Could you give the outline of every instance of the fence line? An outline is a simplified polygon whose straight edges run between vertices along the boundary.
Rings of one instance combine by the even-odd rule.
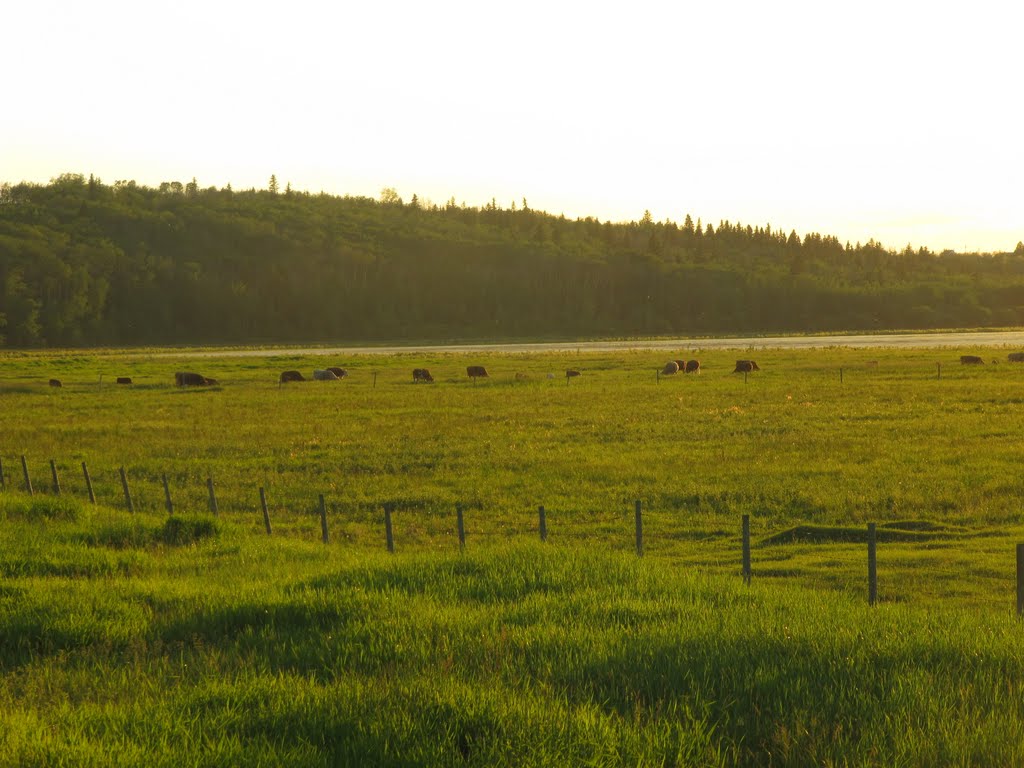
[[[878,600],[877,557],[877,525],[873,522],[867,524],[867,592],[869,605],[875,605]],[[741,543],[740,564],[743,581],[750,585],[753,575],[750,534],[750,514],[743,514],[741,518]],[[1024,619],[1024,543],[1016,544],[1016,613]],[[642,520],[643,502],[638,498],[634,505],[635,544],[637,558],[644,555],[643,524]],[[384,508],[385,545],[388,552],[395,552],[395,541],[392,516],[394,504],[385,503]],[[464,504],[456,504],[456,525],[460,551],[464,551],[467,545],[467,536]],[[318,506],[322,543],[329,544],[329,535],[326,502],[323,494],[318,494]],[[135,506],[124,466],[118,468],[126,508],[130,514],[135,512]],[[273,535],[265,489],[261,485],[258,490],[264,525],[267,535]],[[547,542],[549,533],[545,505],[537,507],[540,541]],[[26,455],[20,455],[26,492],[31,497],[35,495],[30,476]],[[96,504],[96,497],[87,463],[81,463],[90,503]],[[167,475],[161,476],[167,514],[172,516],[174,512]],[[209,511],[214,515],[219,515],[212,477],[208,477]],[[59,497],[62,493],[55,460],[50,459],[53,482],[53,495]],[[3,464],[0,458],[0,491],[11,491],[3,475]],[[490,533],[479,534],[486,539]]]

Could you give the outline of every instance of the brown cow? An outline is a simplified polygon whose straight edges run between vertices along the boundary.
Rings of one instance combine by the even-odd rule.
[[[566,372],[566,377],[567,379],[581,376],[581,372],[577,370],[573,369],[567,369]]]
[[[659,374],[666,376],[673,375],[677,373],[681,369],[677,361],[668,361],[665,365]]]
[[[685,363],[685,373],[689,374],[692,373],[700,374],[700,362],[697,360],[690,360]]]
[[[130,385],[133,383],[131,377],[117,377],[116,383],[120,385]]]
[[[177,386],[212,386],[218,384],[217,380],[207,378],[195,372],[175,372],[175,381]]]
[[[347,370],[339,367],[329,367],[325,369],[332,372],[340,379],[347,377]]]
[[[302,373],[296,370],[288,370],[281,373],[279,379],[279,383],[300,382],[306,380]]]
[[[736,373],[749,373],[760,369],[754,361],[750,360],[736,360],[736,366],[733,372]]]
[[[467,366],[467,375],[472,379],[489,377],[487,372],[484,366],[475,366]]]
[[[983,359],[979,356],[971,355],[964,355],[960,357],[960,363],[963,365],[983,365],[984,363]]]
[[[414,383],[420,381],[429,383],[435,381],[428,369],[422,368],[414,368],[412,374]]]
[[[686,360],[675,360],[674,362],[676,363],[680,372],[685,372],[686,368],[687,362]]]
[[[1013,362],[1024,362],[1024,352],[1015,352],[1013,353],[1009,353],[1007,357],[1008,361]]]
[[[62,387],[62,382],[57,379],[49,379],[49,386],[51,387],[58,388]]]

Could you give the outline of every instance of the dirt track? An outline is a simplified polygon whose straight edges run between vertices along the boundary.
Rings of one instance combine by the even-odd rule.
[[[500,354],[542,352],[636,350],[799,349],[835,347],[882,348],[926,348],[1015,346],[1024,349],[1024,331],[996,332],[909,333],[905,334],[708,338],[642,339],[619,341],[603,341],[429,345],[344,347],[292,347],[203,350],[157,353],[161,355],[180,357],[270,357],[288,355],[321,355],[342,356],[388,354],[461,353]]]

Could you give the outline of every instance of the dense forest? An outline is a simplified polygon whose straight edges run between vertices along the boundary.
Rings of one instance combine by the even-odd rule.
[[[482,207],[403,201],[391,188],[378,199],[297,192],[271,179],[267,190],[236,191],[170,181],[152,189],[127,180],[108,185],[95,178],[69,173],[44,184],[0,185],[0,343],[8,347],[186,343],[238,343],[656,335],[938,328],[1024,325],[1024,244],[1011,253],[987,255],[888,249],[875,242],[844,244],[832,236],[729,223],[654,221],[649,214],[629,224],[559,217],[531,209],[525,200],[504,208],[494,201]]]

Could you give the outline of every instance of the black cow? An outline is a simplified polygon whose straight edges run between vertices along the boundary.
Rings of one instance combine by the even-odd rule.
[[[760,369],[756,362],[752,360],[737,360],[735,370],[734,368],[734,373],[747,373],[760,370]]]
[[[577,370],[573,369],[566,370],[566,377],[567,379],[581,376],[581,372]]]
[[[49,386],[51,387],[58,388],[62,387],[62,382],[57,379],[49,379]]]
[[[700,374],[700,362],[697,360],[690,360],[686,361],[684,370],[686,374],[693,373]]]
[[[1024,352],[1015,352],[1013,353],[1009,353],[1007,357],[1008,361],[1013,362],[1024,362]]]
[[[484,366],[479,366],[475,365],[467,367],[467,375],[472,379],[490,377]]]
[[[347,377],[347,370],[339,367],[329,367],[325,370],[331,371],[339,379]]]
[[[964,355],[960,357],[960,361],[962,365],[980,365],[985,364],[983,360],[980,356],[970,355]]]
[[[296,370],[288,370],[281,373],[279,379],[279,383],[298,382],[305,381],[305,378],[302,373]]]
[[[433,382],[434,380],[428,369],[422,368],[414,368],[412,374],[414,383],[417,382]]]
[[[133,383],[131,377],[117,377],[116,383],[120,385],[130,385]]]
[[[661,375],[667,376],[677,374],[680,368],[678,361],[668,361],[665,365],[661,371]]]

